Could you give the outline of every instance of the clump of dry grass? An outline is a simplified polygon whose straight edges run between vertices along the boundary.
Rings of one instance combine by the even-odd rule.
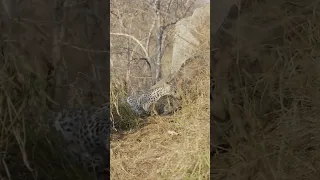
[[[229,70],[228,83],[228,88],[232,96],[223,98],[228,99],[229,107],[235,107],[242,115],[236,119],[244,125],[242,127],[233,122],[235,130],[230,133],[228,139],[232,147],[229,152],[217,155],[212,159],[212,176],[217,179],[317,179],[320,174],[319,147],[320,143],[319,118],[319,108],[320,86],[319,69],[320,65],[318,61],[319,56],[318,45],[320,38],[318,34],[320,14],[314,10],[313,1],[306,1],[298,5],[281,1],[277,2],[259,2],[248,1],[243,8],[243,16],[238,22],[238,34],[234,35],[238,40],[235,51],[227,51],[234,60]],[[254,35],[261,33],[260,37]],[[268,25],[268,29],[262,28]],[[246,133],[240,135],[241,131]],[[231,111],[231,118],[234,116]]]
[[[120,131],[137,128],[139,127],[140,121],[139,119],[133,110],[125,103],[126,99],[124,98],[128,96],[128,95],[123,85],[119,80],[114,77],[111,78],[110,91],[110,114],[111,118],[113,121],[113,130]]]

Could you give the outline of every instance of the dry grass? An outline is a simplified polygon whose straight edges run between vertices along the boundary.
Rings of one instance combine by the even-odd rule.
[[[127,131],[125,139],[112,142],[112,176],[116,179],[155,179],[155,177],[166,179],[208,179],[209,171],[209,78],[209,71],[205,70],[200,76],[194,79],[197,83],[189,90],[191,99],[185,98],[183,109],[172,117],[163,118],[157,117],[148,118],[148,126],[136,117],[125,107],[119,107],[120,114],[125,121],[121,122],[120,130],[130,130],[135,132],[131,133]],[[45,85],[42,78],[26,70],[24,74],[14,66],[14,59],[8,59],[8,63],[4,65],[1,74],[1,100],[2,104],[0,144],[1,150],[1,179],[8,176],[12,179],[18,179],[20,175],[25,175],[25,179],[93,179],[81,169],[82,168],[68,161],[63,151],[64,147],[58,136],[52,132],[48,121],[43,116],[45,110],[45,100],[47,96],[44,89]],[[112,89],[117,93],[111,94],[111,101],[116,103],[117,95],[122,95],[123,91]],[[123,172],[123,166],[130,175]],[[114,85],[112,87],[122,88]]]
[[[196,98],[189,99],[186,97],[181,111],[179,111],[172,116],[166,117],[153,116],[146,119],[142,128],[133,132],[126,132],[124,138],[116,138],[116,134],[111,141],[111,178],[114,179],[201,179],[209,179],[209,173],[209,108],[209,69],[207,72],[200,75],[193,80],[198,83],[192,89],[191,94],[196,95]]]
[[[19,3],[18,7],[10,3],[8,8],[15,12],[9,15],[13,18],[6,17],[6,12],[0,7],[2,14],[0,19],[1,25],[0,44],[1,48],[0,65],[0,179],[20,180],[52,179],[93,179],[80,167],[69,161],[64,152],[66,146],[62,142],[57,134],[53,132],[49,122],[45,115],[48,98],[46,85],[50,75],[51,63],[56,62],[64,65],[68,79],[66,82],[58,82],[59,89],[69,89],[65,85],[76,79],[78,73],[90,76],[105,73],[104,68],[98,69],[98,67],[106,67],[107,51],[103,52],[107,43],[107,32],[109,12],[105,10],[108,6],[102,2],[88,3],[80,3],[75,7],[64,9],[54,2],[33,1],[28,3]],[[83,14],[83,8],[99,11],[94,18],[99,17],[102,21],[92,26],[90,18],[93,12]],[[60,104],[67,105],[67,97],[59,102],[59,98],[55,98]],[[65,73],[56,71],[52,74],[60,76]],[[66,32],[56,36],[56,29],[61,32]],[[92,87],[86,85],[83,89],[87,90]],[[103,75],[100,82],[106,81]],[[95,8],[100,6],[103,12]],[[54,43],[56,39],[60,39],[59,43]],[[67,92],[63,91],[64,95],[69,97]],[[103,89],[105,83],[100,83]],[[57,93],[48,93],[58,95],[62,95]],[[97,67],[92,71],[92,66]],[[86,21],[82,20],[89,17]]]
[[[320,40],[319,31],[320,14],[318,10],[319,4],[315,1],[305,1],[298,4],[281,1],[270,1],[266,2],[252,1],[244,1],[242,8],[243,13],[238,21],[237,33],[230,31],[238,41],[233,44],[233,50],[226,50],[232,60],[227,78],[224,82],[229,92],[224,94],[229,110],[236,109],[241,115],[229,111],[234,128],[229,134],[228,139],[232,147],[229,152],[212,157],[211,176],[217,179],[255,179],[259,180],[270,179],[278,180],[283,179],[318,179],[320,175],[319,147],[320,143],[319,104],[320,90],[319,65],[319,44]]]

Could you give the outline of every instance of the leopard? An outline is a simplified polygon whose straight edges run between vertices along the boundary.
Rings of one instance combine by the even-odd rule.
[[[93,171],[100,172],[106,170],[107,162],[109,161],[108,155],[110,150],[109,146],[110,136],[110,126],[111,122],[109,114],[110,110],[110,103],[105,103],[98,107],[94,106],[83,108],[66,108],[59,112],[51,112],[50,116],[53,122],[53,126],[57,132],[59,132],[61,136],[67,144],[67,151],[76,162],[91,172]]]
[[[127,97],[125,102],[123,103],[127,103],[131,109],[131,111],[132,109],[134,113],[139,116],[143,116],[144,112],[144,111],[141,105],[140,104],[140,96],[138,95],[132,95]]]
[[[140,95],[135,96],[131,96],[127,97],[127,102],[135,113],[140,116],[146,115],[150,115],[151,111],[151,105],[152,105],[158,101],[161,97],[166,96],[171,96],[176,97],[176,92],[170,85],[166,84],[163,86],[152,89],[149,89],[147,92]]]
[[[71,155],[72,158],[76,160],[76,162],[80,164],[89,170],[100,171],[106,166],[110,149],[108,146],[110,141],[110,130],[111,122],[109,113],[110,111],[110,103],[105,103],[98,107],[92,106],[84,108],[66,108],[59,112],[55,112],[51,114],[54,128],[58,131],[65,141],[67,145],[67,150]],[[138,96],[130,96],[127,98],[127,102],[138,115],[146,114],[150,113],[150,106],[164,96],[173,94],[172,90],[170,86],[164,86],[158,88],[152,89],[145,93]]]

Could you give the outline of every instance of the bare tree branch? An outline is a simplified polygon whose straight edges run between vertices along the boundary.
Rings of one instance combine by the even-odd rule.
[[[144,52],[146,57],[148,60],[147,59],[148,64],[150,67],[151,69],[151,65],[148,52],[147,51],[147,50],[138,39],[131,35],[122,33],[111,33],[113,32],[109,33],[112,35],[123,36],[128,37],[134,40],[141,48]]]
[[[148,54],[149,52],[150,46],[149,48],[150,44],[150,43],[152,32],[154,28],[156,23],[156,19],[154,17],[153,22],[150,28],[148,35],[146,45],[147,50]]]

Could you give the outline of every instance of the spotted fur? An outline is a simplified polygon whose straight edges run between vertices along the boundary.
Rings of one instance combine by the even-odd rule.
[[[174,95],[174,93],[171,87],[172,86],[166,85],[168,86],[159,87],[151,90],[139,96],[130,96],[127,98],[127,102],[130,106],[135,112],[136,114],[140,115],[145,114],[149,114],[151,110],[151,105],[155,103],[162,97],[168,95]]]
[[[85,168],[97,170],[102,170],[108,160],[107,156],[109,149],[106,148],[109,141],[110,132],[109,103],[105,103],[99,107],[95,107],[76,109],[66,109],[60,112],[54,113],[52,114],[55,128],[62,136],[68,145],[68,149],[73,158],[79,163],[83,165]]]

